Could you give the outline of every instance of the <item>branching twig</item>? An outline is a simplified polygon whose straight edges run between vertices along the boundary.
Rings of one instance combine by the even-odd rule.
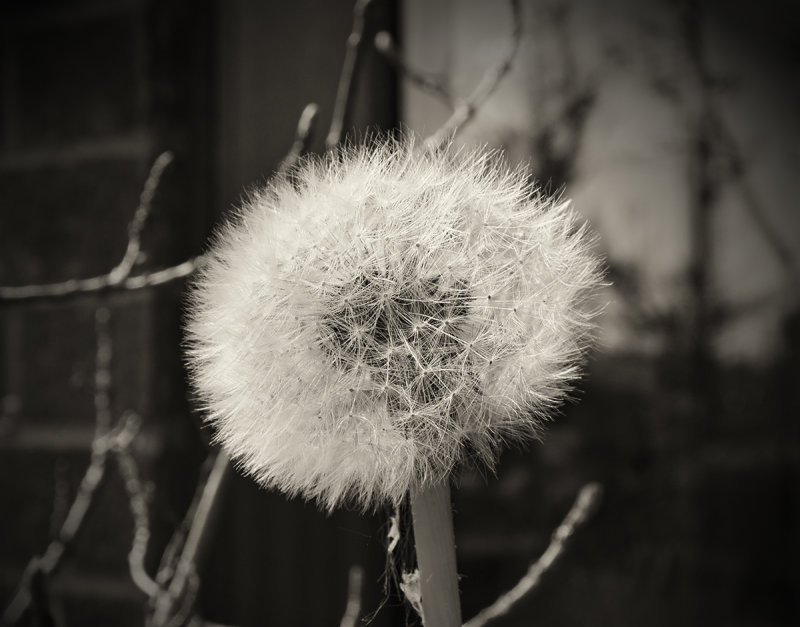
[[[195,257],[179,264],[157,271],[129,277],[116,284],[111,282],[109,274],[83,279],[72,279],[56,283],[19,286],[0,286],[0,301],[16,301],[65,297],[80,294],[101,292],[113,287],[118,289],[129,290],[135,290],[167,283],[190,275],[201,265],[203,257]]]
[[[152,200],[164,170],[173,158],[171,152],[164,152],[155,160],[141,192],[139,204],[128,227],[128,242],[122,260],[107,274],[81,279],[71,279],[54,283],[17,286],[0,286],[0,301],[16,301],[65,297],[80,294],[101,292],[111,288],[133,290],[162,284],[185,277],[194,272],[202,262],[202,257],[192,258],[180,264],[160,270],[131,277],[131,272],[141,251],[141,234],[152,205]]]
[[[133,427],[131,435],[125,442],[118,438],[114,448],[120,473],[124,481],[125,488],[128,494],[129,505],[134,525],[132,542],[128,557],[129,569],[132,580],[137,587],[149,597],[155,595],[158,591],[158,585],[147,572],[144,565],[150,536],[148,498],[144,487],[141,481],[137,463],[129,448],[141,422],[137,414],[130,412],[124,420]]]
[[[346,608],[340,623],[340,627],[356,627],[361,611],[361,603],[363,572],[363,568],[357,564],[350,567],[348,577],[348,592]]]
[[[454,135],[457,130],[474,117],[477,110],[494,92],[502,79],[508,72],[519,47],[522,33],[522,22],[520,0],[510,0],[513,24],[511,38],[508,49],[498,62],[486,72],[477,86],[470,96],[458,104],[450,117],[437,131],[425,140],[425,146],[427,150],[437,150]]]
[[[730,172],[732,182],[739,186],[746,210],[762,235],[770,246],[786,272],[790,273],[796,280],[800,277],[800,271],[794,251],[789,248],[778,231],[769,220],[750,183],[742,151],[733,134],[725,123],[724,119],[715,103],[710,100],[709,105],[713,114],[717,119],[717,132],[723,148],[727,149],[731,163]]]
[[[108,452],[117,442],[129,439],[129,425],[125,421],[112,431],[110,401],[112,344],[109,328],[110,314],[106,308],[99,308],[96,313],[95,331],[96,335],[95,382],[94,404],[95,408],[95,430],[90,461],[71,506],[56,538],[51,541],[43,555],[32,559],[26,568],[16,594],[3,615],[3,624],[14,624],[20,619],[32,600],[30,586],[36,573],[49,575],[55,572],[63,556],[80,529],[93,500],[95,493],[105,475]]]
[[[188,591],[196,580],[196,566],[215,506],[219,503],[223,481],[228,472],[230,465],[228,456],[221,450],[217,455],[214,465],[204,486],[199,500],[179,559],[173,576],[166,589],[160,588],[152,600],[153,613],[149,624],[159,627],[167,625],[177,610],[188,605],[184,602]]]
[[[374,41],[375,48],[388,60],[402,76],[424,91],[438,98],[446,104],[452,107],[454,99],[450,89],[444,77],[427,74],[408,66],[397,51],[391,34],[386,31],[381,31],[376,34]]]
[[[314,129],[318,114],[318,104],[309,102],[303,110],[297,124],[294,142],[288,153],[279,166],[278,170],[278,174],[284,174],[297,164],[298,161],[305,152],[314,132]]]
[[[128,244],[123,258],[118,265],[109,272],[109,281],[111,285],[116,285],[128,277],[138,258],[141,250],[141,234],[147,219],[150,215],[153,197],[158,187],[163,171],[173,160],[172,152],[166,151],[158,156],[152,165],[148,176],[144,184],[140,197],[139,204],[128,227]]]
[[[363,47],[363,35],[365,27],[365,12],[372,0],[356,0],[353,11],[353,24],[351,32],[347,39],[345,57],[339,81],[330,129],[326,139],[326,149],[332,149],[340,142],[344,127],[349,121],[356,84],[356,78]]]
[[[194,495],[192,500],[184,515],[183,519],[173,533],[162,554],[156,576],[156,582],[165,589],[173,577],[185,542],[204,492],[205,487],[217,457],[215,453],[209,452],[198,473],[198,478]]]
[[[532,592],[539,584],[543,575],[547,573],[563,552],[569,539],[578,527],[584,523],[595,509],[602,493],[601,484],[591,483],[584,486],[579,493],[575,502],[565,518],[553,534],[550,544],[540,558],[532,564],[525,575],[513,588],[502,595],[490,606],[479,612],[476,616],[465,623],[463,627],[482,627],[495,619],[508,613],[512,607],[524,597]]]

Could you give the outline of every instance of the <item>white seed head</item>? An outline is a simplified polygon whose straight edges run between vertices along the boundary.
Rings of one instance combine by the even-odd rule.
[[[599,284],[600,272],[586,231],[566,204],[540,196],[530,187],[524,169],[509,170],[497,152],[416,152],[409,141],[387,141],[305,161],[290,179],[281,177],[251,196],[237,216],[218,233],[206,264],[194,284],[188,328],[188,359],[193,382],[218,439],[246,473],[263,485],[316,500],[330,509],[347,499],[366,509],[382,502],[399,502],[408,490],[442,481],[458,463],[474,457],[492,466],[503,441],[536,438],[549,414],[563,400],[576,376],[592,327],[587,298]]]

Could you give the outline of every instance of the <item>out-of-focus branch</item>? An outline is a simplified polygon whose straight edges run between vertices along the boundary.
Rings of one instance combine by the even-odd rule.
[[[148,497],[141,481],[138,466],[134,457],[130,451],[130,445],[136,432],[134,431],[128,439],[124,441],[118,438],[114,449],[120,473],[124,481],[134,525],[131,546],[128,557],[129,569],[132,581],[143,592],[150,597],[156,594],[159,586],[147,572],[144,564],[150,537],[150,531]],[[123,419],[137,429],[140,423],[139,416],[131,412]]]
[[[438,98],[446,104],[452,107],[454,99],[451,90],[444,77],[424,73],[409,66],[404,62],[397,50],[390,32],[380,31],[375,35],[374,46],[401,75],[422,90]]]
[[[795,280],[800,279],[800,271],[796,254],[784,242],[779,232],[767,217],[763,207],[756,195],[750,182],[741,148],[730,130],[725,123],[724,118],[715,103],[711,101],[709,105],[718,121],[717,130],[722,147],[727,151],[730,162],[730,174],[732,182],[738,185],[743,199],[745,208],[758,230],[769,245],[787,273],[791,274]]]
[[[173,575],[166,588],[160,587],[151,600],[153,611],[148,623],[154,627],[161,627],[171,624],[176,613],[193,605],[187,601],[187,595],[194,589],[196,593],[196,565],[203,549],[213,514],[220,502],[224,479],[229,472],[230,464],[227,454],[220,450],[196,504],[191,524]]]
[[[169,151],[165,151],[158,156],[152,165],[140,195],[139,204],[128,227],[128,242],[125,253],[119,264],[109,272],[109,282],[113,285],[118,284],[129,276],[141,252],[141,235],[147,219],[151,213],[152,201],[164,170],[173,161],[173,154]]]
[[[363,48],[363,35],[366,23],[365,12],[372,0],[356,0],[353,11],[353,24],[351,32],[347,39],[345,57],[338,86],[331,124],[326,140],[327,149],[333,149],[340,141],[345,127],[349,122],[356,85],[356,80]]]
[[[306,152],[308,144],[313,136],[319,109],[317,103],[309,103],[303,110],[299,119],[296,130],[294,142],[288,153],[279,166],[278,171],[279,174],[284,174],[297,164],[302,155]]]
[[[494,92],[502,79],[510,70],[518,49],[522,34],[522,21],[520,0],[510,0],[512,15],[512,31],[508,49],[495,65],[486,72],[473,92],[464,100],[458,104],[450,117],[437,131],[425,140],[425,146],[427,150],[438,150],[455,134],[457,130],[472,119],[479,108]]]
[[[205,487],[217,457],[215,453],[209,452],[201,466],[198,473],[198,478],[193,498],[181,522],[173,533],[162,554],[156,576],[156,581],[160,587],[165,588],[173,577],[185,542],[204,492]]]
[[[356,627],[361,611],[361,603],[363,574],[363,568],[357,564],[350,567],[348,577],[348,592],[346,608],[340,623],[340,627]]]
[[[549,545],[539,559],[530,566],[527,572],[519,582],[511,589],[502,595],[491,605],[480,612],[474,617],[465,623],[463,627],[481,627],[498,618],[507,614],[516,603],[536,589],[542,579],[543,575],[547,573],[562,554],[570,538],[578,527],[585,523],[596,508],[602,494],[602,486],[597,483],[591,483],[584,486],[580,491],[575,502],[565,518],[553,534]]]
[[[79,294],[100,292],[113,288],[118,289],[133,290],[167,283],[187,276],[195,271],[202,262],[202,257],[193,258],[174,266],[160,270],[139,275],[131,276],[131,272],[139,256],[141,249],[141,235],[147,219],[151,211],[153,197],[160,182],[164,170],[173,159],[172,152],[163,152],[154,162],[141,192],[138,206],[128,227],[128,241],[121,261],[107,274],[81,279],[71,279],[55,283],[14,286],[0,286],[0,301],[16,301],[67,297]]]
[[[0,301],[16,301],[65,297],[80,294],[101,292],[113,288],[128,290],[134,290],[159,285],[183,278],[193,273],[202,263],[203,257],[195,257],[180,264],[149,273],[126,278],[118,283],[111,282],[110,274],[82,279],[71,279],[56,283],[19,286],[0,286]]]
[[[119,442],[130,441],[132,425],[123,420],[116,429],[111,430],[111,414],[110,401],[112,342],[109,328],[110,314],[107,308],[99,308],[96,313],[95,333],[96,337],[95,380],[94,404],[95,410],[95,434],[92,444],[90,461],[71,506],[57,536],[48,546],[44,554],[31,560],[26,568],[16,594],[3,615],[3,624],[14,624],[19,620],[32,601],[30,585],[37,574],[51,575],[57,569],[63,556],[80,529],[93,502],[94,496],[105,475],[108,453]]]

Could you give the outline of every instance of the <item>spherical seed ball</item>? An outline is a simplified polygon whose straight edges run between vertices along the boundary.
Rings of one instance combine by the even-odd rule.
[[[390,140],[305,161],[292,177],[273,180],[266,189],[253,194],[235,218],[217,234],[207,262],[194,284],[188,327],[188,357],[192,380],[219,440],[241,467],[261,484],[316,500],[330,509],[347,499],[365,508],[384,502],[398,502],[409,490],[442,481],[467,456],[493,465],[502,442],[536,437],[549,413],[563,400],[576,376],[591,326],[586,298],[599,283],[598,260],[590,253],[587,233],[567,205],[535,194],[524,170],[509,170],[496,152],[416,152],[410,142]]]

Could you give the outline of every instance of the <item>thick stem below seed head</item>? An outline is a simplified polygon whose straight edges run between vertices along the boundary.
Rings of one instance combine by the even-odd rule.
[[[436,486],[424,488],[413,492],[411,496],[411,503],[423,615],[423,624],[427,627],[458,627],[462,625],[456,563],[456,556],[449,483],[445,482]]]

